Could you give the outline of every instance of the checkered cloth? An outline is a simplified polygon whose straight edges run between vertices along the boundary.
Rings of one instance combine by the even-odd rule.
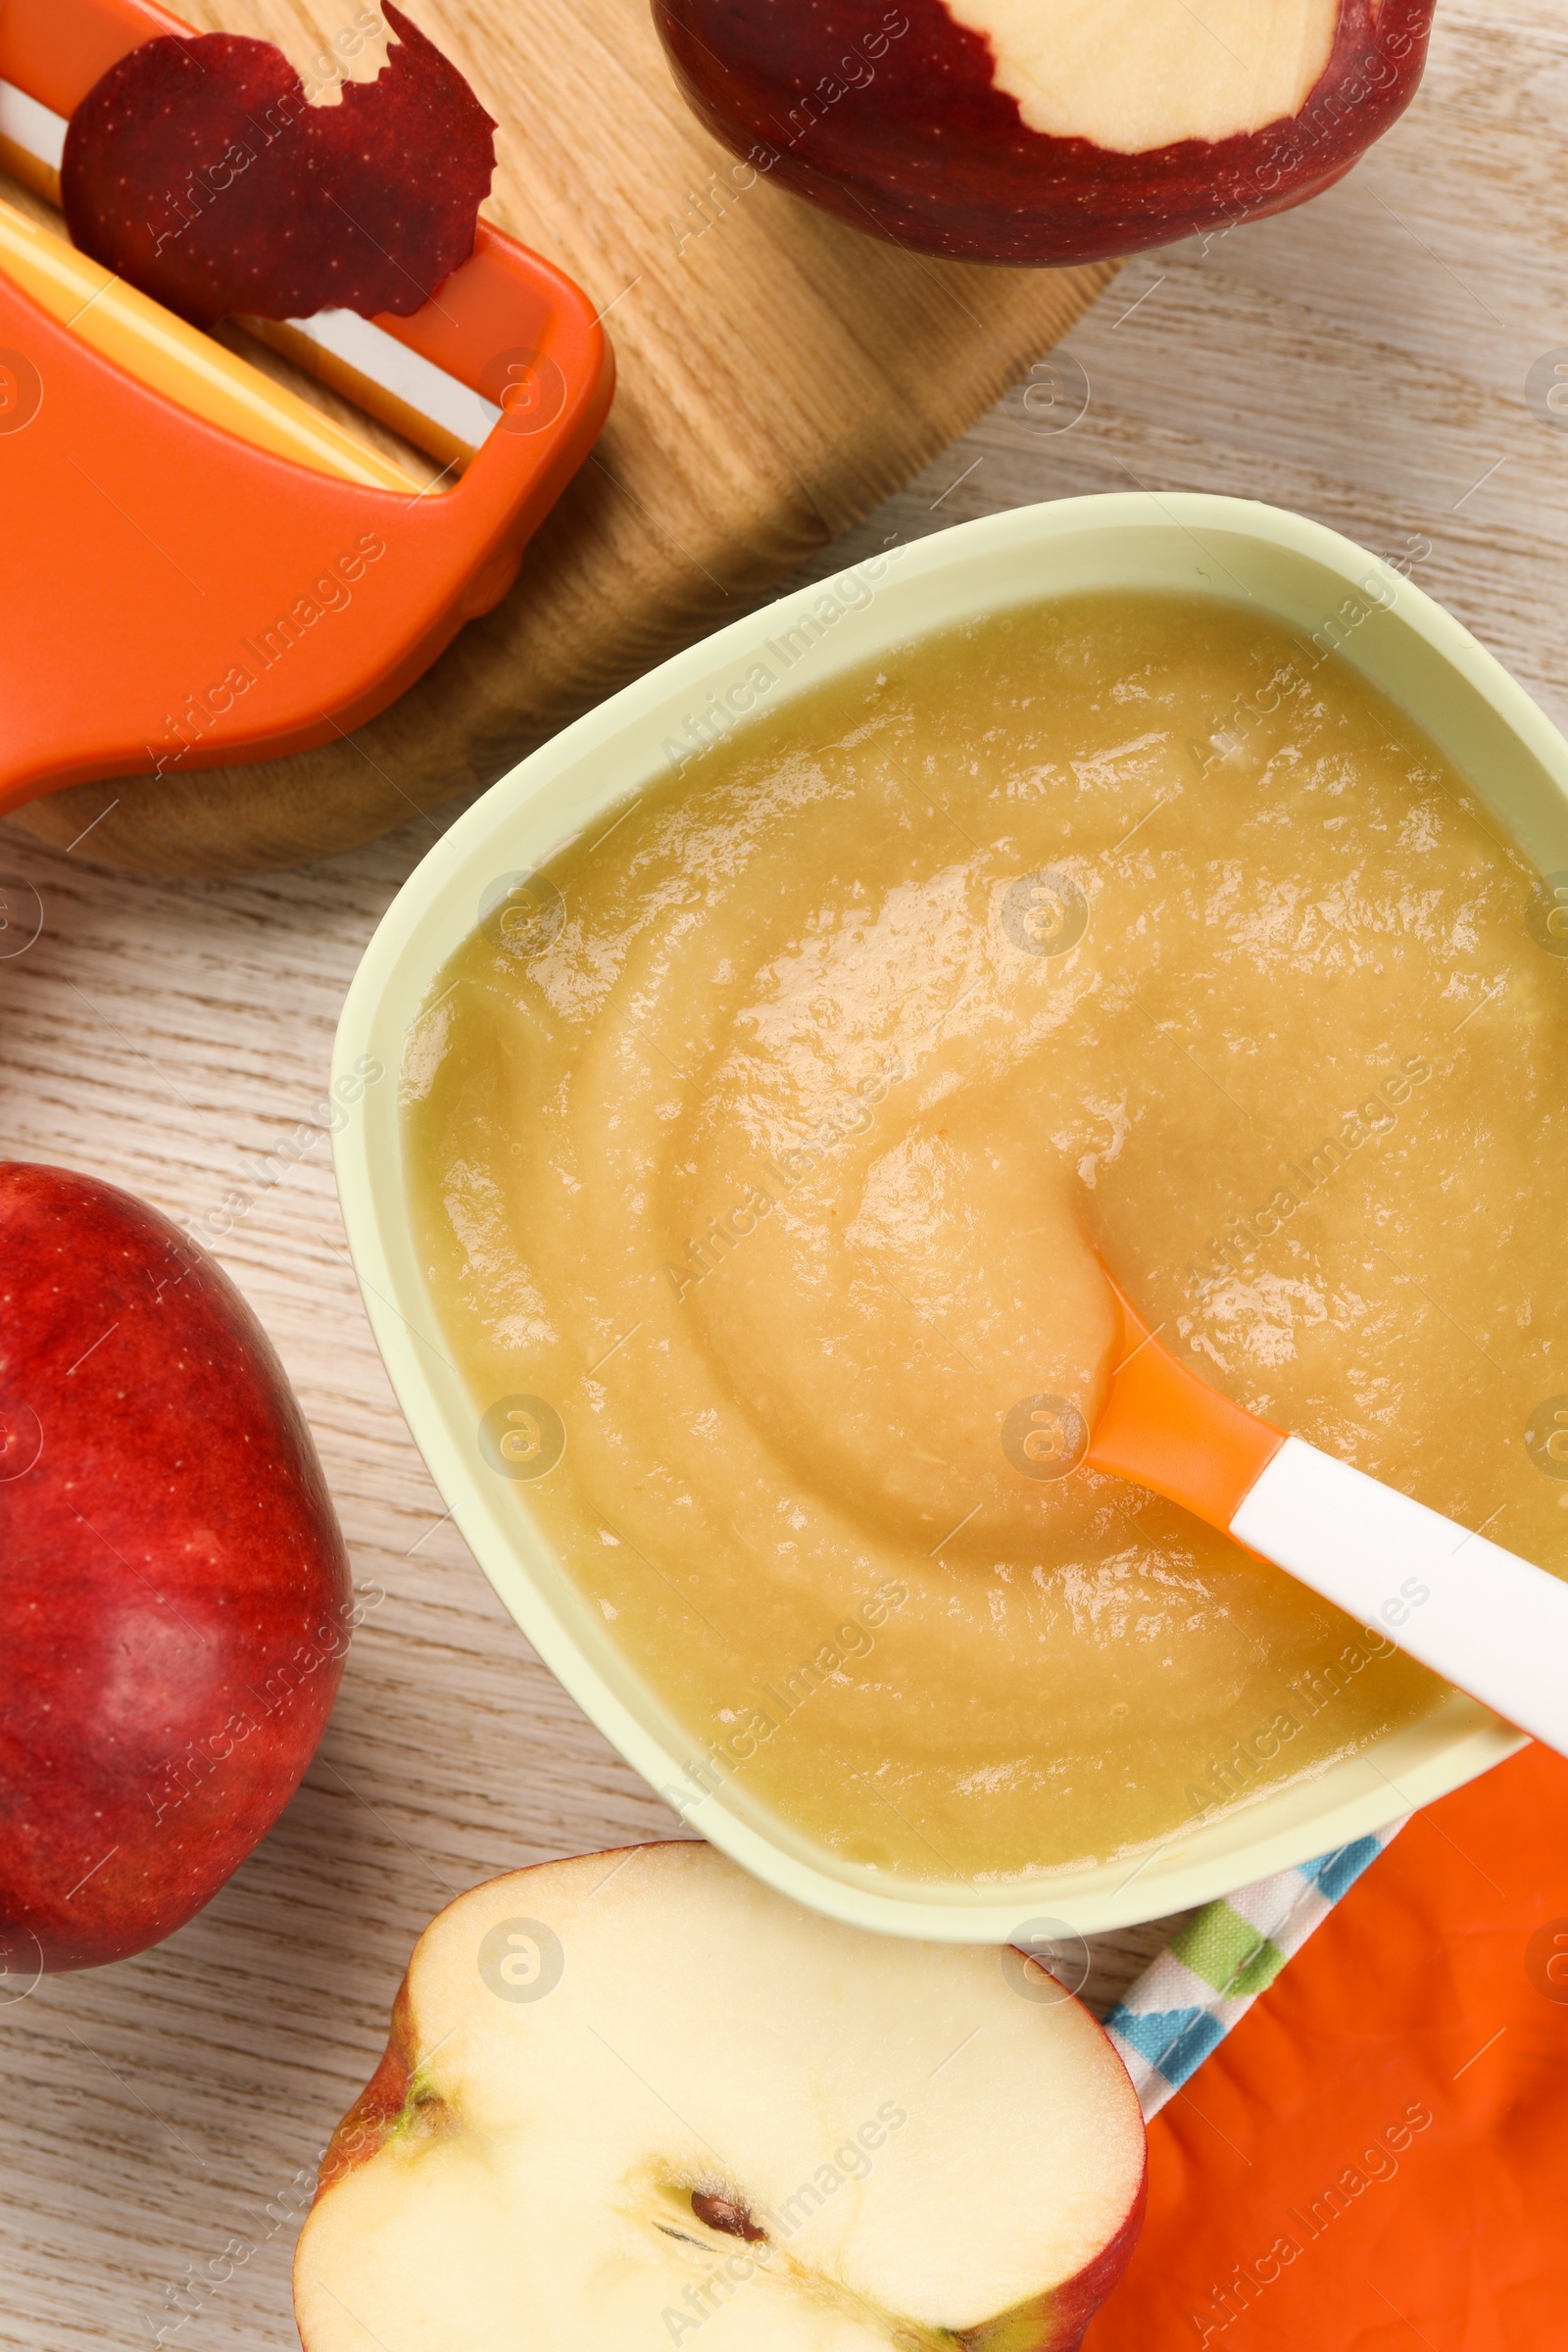
[[[1402,1825],[1407,1815],[1385,1830],[1203,1906],[1193,1916],[1103,2020],[1128,2069],[1147,2118],[1152,2118],[1223,2038]]]

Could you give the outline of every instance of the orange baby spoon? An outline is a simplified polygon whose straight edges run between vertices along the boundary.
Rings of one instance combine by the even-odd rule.
[[[1513,1723],[1561,1752],[1568,1752],[1568,1583],[1232,1403],[1178,1362],[1113,1282],[1121,1316],[1120,1359],[1092,1432],[1071,1402],[1051,1396],[1027,1400],[1031,1427],[1021,1444],[1032,1477],[1063,1477],[1083,1463],[1162,1494],[1286,1572]]]

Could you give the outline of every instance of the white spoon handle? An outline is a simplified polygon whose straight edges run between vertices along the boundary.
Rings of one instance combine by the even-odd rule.
[[[1559,1751],[1568,1753],[1568,1584],[1299,1440],[1289,1436],[1234,1513],[1230,1531],[1237,1541],[1281,1567],[1509,1721]]]

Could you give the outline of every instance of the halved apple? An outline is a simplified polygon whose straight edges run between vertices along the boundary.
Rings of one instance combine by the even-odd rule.
[[[1142,2217],[1145,2148],[1139,2104],[1117,2055],[1090,2014],[1008,1953],[880,1939],[798,1909],[704,1845],[676,1841],[544,1865],[483,1885],[444,1911],[416,1946],[380,2070],[334,2135],[295,2261],[295,2309],[307,2352],[654,2352],[711,2326],[710,2346],[756,2352],[1068,2352],[1127,2262]]]
[[[750,167],[858,223],[919,250],[989,263],[1064,265],[1116,256],[1294,206],[1336,181],[1410,102],[1423,67],[1435,0],[654,0],[654,14],[680,85],[704,123]]]

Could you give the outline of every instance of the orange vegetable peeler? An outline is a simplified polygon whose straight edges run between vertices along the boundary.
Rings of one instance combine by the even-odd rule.
[[[20,209],[0,201],[0,813],[67,784],[272,757],[326,742],[375,715],[426,668],[466,621],[492,608],[514,579],[524,545],[590,449],[611,405],[613,372],[609,344],[586,296],[563,271],[481,220],[473,254],[415,316],[368,320],[341,311],[290,322],[239,322],[435,458],[446,470],[434,484],[417,478],[217,341],[127,286]],[[5,0],[0,7],[0,167],[53,202],[67,118],[108,67],[145,40],[194,30],[152,0]]]

